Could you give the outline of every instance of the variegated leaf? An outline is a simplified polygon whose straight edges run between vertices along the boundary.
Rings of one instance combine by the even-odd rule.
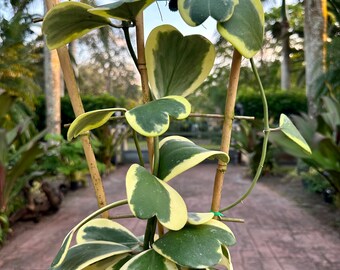
[[[106,17],[117,19],[119,20],[134,21],[137,15],[151,4],[157,0],[120,0],[113,3],[108,4],[100,6],[97,7],[89,10],[90,13]]]
[[[106,241],[118,243],[133,249],[140,244],[138,238],[131,232],[123,226],[118,223],[108,219],[100,218],[91,220],[84,225],[78,230],[76,239],[78,244],[93,241]]]
[[[171,261],[168,260],[157,253],[153,250],[151,249],[143,252],[134,257],[125,264],[122,266],[121,270],[172,270],[178,270],[177,266]]]
[[[74,234],[75,230],[71,230],[66,236],[62,243],[62,244],[56,256],[52,262],[51,265],[51,269],[55,269],[59,267],[65,259],[69,248],[71,244],[72,238]]]
[[[99,127],[105,124],[116,111],[126,111],[126,109],[122,108],[108,108],[110,109],[106,109],[96,110],[84,113],[80,115],[73,121],[68,130],[67,134],[67,138],[69,141],[78,136],[86,133],[91,130]]]
[[[210,16],[214,18],[217,22],[223,22],[229,20],[232,15],[234,11],[235,6],[238,4],[239,0],[202,0],[178,0],[178,8],[183,19],[188,25],[192,26],[196,26],[201,24]]]
[[[64,269],[80,270],[96,262],[107,258],[115,255],[127,253],[131,251],[128,247],[116,243],[112,243],[104,241],[94,241],[85,243],[76,245],[69,249],[64,260],[60,265],[52,267],[51,269],[56,270],[66,270]]]
[[[132,256],[128,254],[123,254],[119,255],[113,256],[103,260],[101,260],[86,267],[82,270],[118,270],[122,268],[120,267],[126,263],[126,262],[132,258]]]
[[[297,144],[304,149],[307,153],[311,154],[312,153],[310,148],[309,146],[298,130],[292,122],[286,115],[282,114],[280,116],[279,125],[282,132],[291,140],[295,143]]]
[[[76,39],[81,37],[93,29],[105,26],[110,24],[110,20],[107,18],[89,13],[88,10],[93,8],[92,6],[82,3],[72,1],[68,2],[63,2],[53,7],[46,15],[43,22],[42,30],[46,37],[46,43],[49,49],[56,49]]]
[[[204,213],[188,212],[188,224],[195,225],[200,225],[208,222],[214,218],[214,214],[212,212],[208,213]]]
[[[51,264],[51,269],[59,268],[60,266],[64,261],[67,256],[72,239],[75,232],[85,224],[103,212],[115,207],[125,204],[127,204],[127,200],[122,200],[110,204],[97,210],[85,218],[80,222],[68,233],[64,239],[62,244],[56,256]]]
[[[144,219],[148,219],[154,216],[156,216],[162,225],[171,230],[180,230],[187,223],[187,210],[185,202],[179,194],[170,186],[153,175],[143,167],[137,164],[133,164],[129,169],[126,176],[126,187],[129,206],[133,214],[139,218]]]
[[[227,247],[223,245],[222,246],[222,258],[219,264],[220,265],[226,266],[227,270],[233,270],[233,265],[232,265],[230,253]]]
[[[180,136],[171,136],[167,137],[160,142],[160,155],[158,175],[160,179],[166,181],[170,180],[181,173],[197,165],[206,159],[211,158],[217,158],[225,162],[229,162],[229,156],[225,152],[219,151],[214,151],[208,150],[197,145],[188,139]]]
[[[134,130],[142,135],[149,137],[154,137],[159,136],[166,132],[169,127],[170,123],[170,116],[178,120],[186,118],[190,114],[191,110],[191,106],[189,102],[183,97],[179,96],[169,96],[145,104],[134,108],[125,114],[126,119],[129,124]]]
[[[219,221],[213,219],[204,224],[195,226],[196,225],[187,225],[179,231],[170,231],[154,243],[153,248],[156,252],[177,264],[187,267],[196,268],[205,268],[213,266],[219,263],[224,255],[222,251],[222,245],[229,246],[236,243],[235,237],[229,227]]]
[[[169,25],[162,25],[154,29],[150,34],[146,43],[146,60],[148,75],[151,87],[151,91],[156,99],[171,95],[187,96],[197,89],[209,74],[214,63],[215,55],[215,50],[213,44],[205,38],[199,35],[193,35],[184,37],[177,29]]]
[[[239,0],[239,4],[235,8],[234,12],[231,18],[227,21],[218,23],[217,28],[222,37],[223,37],[233,45],[244,57],[249,58],[253,57],[261,48],[263,43],[264,27],[264,14],[262,5],[260,0]]]

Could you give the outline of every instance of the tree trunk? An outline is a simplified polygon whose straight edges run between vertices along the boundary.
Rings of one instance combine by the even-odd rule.
[[[281,65],[281,89],[284,90],[289,90],[290,86],[290,59],[289,55],[290,51],[289,34],[289,22],[286,13],[286,7],[285,0],[282,0],[281,13],[281,35],[282,45],[281,58],[282,56]]]
[[[327,37],[327,4],[326,0],[305,0],[304,42],[306,81],[306,92],[308,103],[308,112],[311,117],[315,118],[317,111],[317,106],[315,100],[317,90],[316,87],[316,83],[325,70],[326,51],[325,44]]]
[[[46,126],[49,133],[60,134],[61,130],[60,124],[61,124],[60,100],[61,94],[61,90],[63,87],[61,76],[61,70],[59,61],[56,49],[51,51],[45,45],[44,50],[44,82],[46,105]],[[46,5],[45,8],[46,11]]]

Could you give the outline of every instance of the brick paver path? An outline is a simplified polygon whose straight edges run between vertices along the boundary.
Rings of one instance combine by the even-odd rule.
[[[246,201],[229,212],[227,216],[247,219],[245,224],[230,224],[238,242],[236,246],[230,248],[235,270],[340,270],[340,240],[338,234],[322,224],[295,204],[260,183],[255,189],[253,193]],[[96,204],[91,187],[80,190],[76,193],[66,197],[58,214],[45,218],[38,224],[29,223],[21,223],[14,227],[15,235],[0,251],[0,270],[38,270],[47,269],[67,232],[80,220],[96,209]],[[189,210],[194,211],[209,211],[211,198],[210,193],[212,189],[215,165],[209,164],[199,166],[185,173],[170,182],[185,199]],[[224,196],[222,202],[222,207],[238,197],[248,187],[250,182],[242,177],[243,168],[230,166],[226,179]],[[122,166],[104,181],[107,191],[108,202],[125,198],[124,176],[128,166]],[[142,234],[145,222],[131,219],[120,223],[125,224],[137,234]],[[118,209],[111,215],[126,213],[128,209]]]

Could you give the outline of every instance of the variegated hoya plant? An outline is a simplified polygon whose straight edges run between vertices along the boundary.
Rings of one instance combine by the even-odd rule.
[[[239,63],[242,56],[249,59],[258,82],[264,110],[264,132],[263,153],[258,171],[249,189],[239,200],[224,208],[219,208],[218,201],[210,212],[196,213],[188,211],[184,200],[169,183],[176,176],[209,158],[215,158],[219,160],[215,181],[226,172],[230,139],[222,139],[221,151],[213,151],[202,148],[184,137],[176,136],[166,137],[159,142],[158,138],[168,130],[171,119],[185,119],[191,114],[191,106],[185,97],[191,94],[208,76],[214,63],[215,53],[213,44],[201,35],[184,36],[172,25],[163,25],[154,29],[147,39],[144,51],[148,82],[145,91],[150,87],[151,98],[143,104],[130,110],[123,108],[108,108],[84,113],[77,117],[68,129],[68,140],[81,136],[88,136],[89,131],[102,125],[114,117],[114,113],[118,111],[122,112],[129,126],[137,133],[153,141],[151,171],[145,168],[141,158],[140,164],[132,164],[126,175],[126,200],[115,202],[103,207],[83,220],[68,233],[50,268],[54,270],[67,270],[148,269],[152,270],[179,269],[214,269],[218,267],[233,269],[228,247],[236,243],[235,236],[224,222],[231,221],[222,214],[245,199],[251,191],[260,175],[265,156],[269,133],[277,130],[299,145],[308,153],[310,149],[293,124],[286,115],[281,115],[279,127],[270,128],[268,122],[268,111],[265,95],[252,58],[261,49],[264,29],[264,14],[260,0],[179,0],[170,2],[172,9],[178,9],[183,20],[190,26],[200,25],[209,17],[216,19],[218,32],[234,46],[233,66],[238,54]],[[106,26],[117,27],[111,19],[122,21],[120,26],[126,34],[130,27],[138,26],[137,19],[149,5],[157,0],[119,0],[103,6],[94,7],[80,2],[68,1],[56,5],[46,14],[43,24],[43,31],[46,36],[47,46],[51,49],[57,49],[82,36],[93,29]],[[138,237],[117,222],[97,216],[107,211],[127,203],[132,213],[136,218],[148,220],[144,236]],[[231,72],[223,131],[230,134],[235,102],[235,77],[240,69],[236,66]],[[140,67],[127,34],[126,37],[130,52],[141,73],[146,69]],[[163,229],[156,235],[157,223]],[[75,233],[76,245],[70,245]],[[137,151],[139,147],[136,139]]]

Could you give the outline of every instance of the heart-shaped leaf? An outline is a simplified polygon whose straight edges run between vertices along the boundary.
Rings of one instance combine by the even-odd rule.
[[[178,0],[178,8],[183,19],[188,25],[192,26],[196,26],[201,24],[210,16],[219,22],[223,22],[229,20],[232,15],[234,11],[235,6],[238,4],[239,0],[207,0],[201,1],[203,0]]]
[[[156,1],[157,0],[119,0],[119,1],[112,3],[100,6],[97,7],[89,10],[90,13],[106,17],[117,19],[119,20],[134,21],[137,15],[146,8],[152,3]]]
[[[151,90],[156,99],[170,95],[177,95],[186,96],[193,92],[206,78],[209,74],[214,63],[215,55],[215,50],[213,44],[205,38],[199,35],[193,35],[184,37],[177,29],[169,25],[162,25],[154,29],[149,36],[146,43],[146,60],[149,82],[150,80]]]
[[[282,132],[291,140],[297,144],[301,147],[307,152],[311,154],[312,153],[310,148],[308,144],[307,144],[305,140],[292,122],[286,115],[282,114],[280,116],[279,125],[281,129]]]
[[[80,270],[96,262],[107,258],[116,255],[130,252],[131,250],[127,247],[116,243],[112,243],[104,241],[92,241],[94,242],[89,242],[77,245],[69,249],[65,258],[62,263],[58,266],[53,267],[50,269],[57,270],[66,270],[64,269]]]
[[[143,135],[148,137],[152,137],[159,136],[166,132],[169,127],[170,123],[170,116],[176,119],[184,119],[190,114],[191,110],[191,106],[189,102],[184,98],[179,96],[169,96],[145,104],[134,108],[125,114],[126,119],[130,126],[137,132]]]
[[[187,225],[179,231],[170,231],[154,243],[153,247],[156,252],[177,264],[187,267],[196,268],[203,268],[212,266],[218,264],[223,258],[222,245],[227,246],[235,244],[236,242],[235,238],[231,230],[226,225],[219,221],[213,219],[204,224],[195,226],[196,225]]]
[[[207,158],[217,158],[224,162],[229,162],[229,156],[225,152],[219,151],[214,151],[208,150],[199,146],[195,144],[191,141],[186,138],[179,136],[171,136],[163,139],[160,143],[160,157],[159,164],[158,177],[166,182],[170,180],[181,173],[197,165]]]
[[[261,48],[263,43],[264,27],[264,14],[262,5],[260,0],[239,0],[239,4],[235,7],[234,12],[231,18],[227,21],[218,23],[217,28],[222,37],[223,37],[233,45],[244,57],[249,58],[253,57]]]
[[[154,251],[155,250],[150,249],[143,252],[134,257],[125,264],[123,266],[120,270],[139,270],[143,269],[166,270],[178,270],[177,266],[172,262],[163,257]]]
[[[82,3],[71,1],[61,3],[53,7],[46,15],[43,22],[42,30],[46,37],[46,43],[49,49],[56,49],[76,39],[81,37],[93,29],[105,26],[110,24],[110,20],[104,17],[89,13],[88,10],[93,8],[92,6]]]
[[[101,260],[84,268],[83,270],[120,270],[122,266],[123,265],[129,260],[133,257],[132,256],[128,254],[122,254],[120,255],[116,255],[103,260]]]
[[[78,230],[76,239],[78,244],[93,241],[105,241],[114,242],[128,247],[132,249],[139,245],[140,243],[137,237],[131,232],[123,226],[116,222],[110,220],[108,219],[98,218],[90,221],[84,225]]]
[[[151,174],[143,167],[137,164],[133,164],[129,169],[126,176],[126,187],[129,206],[133,214],[139,218],[144,219],[148,219],[156,215],[160,223],[170,230],[180,230],[187,223],[187,209],[184,201],[180,195],[170,186],[165,182],[160,180]]]
[[[213,219],[214,215],[212,212],[208,213],[200,213],[188,212],[188,223],[192,225],[200,225],[208,222]]]
[[[126,111],[126,109],[120,108],[108,108],[110,109],[106,109],[96,110],[84,113],[80,115],[73,121],[68,130],[67,137],[69,141],[78,136],[86,133],[90,130],[97,128],[105,124],[116,111]]]

